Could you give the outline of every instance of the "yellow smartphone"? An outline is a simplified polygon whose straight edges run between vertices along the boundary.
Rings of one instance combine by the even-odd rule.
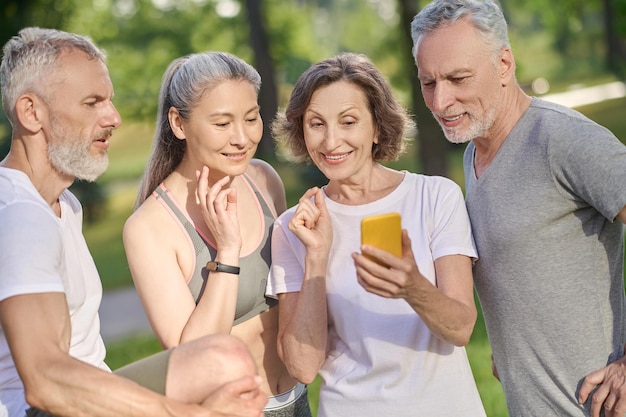
[[[402,257],[401,226],[401,214],[394,212],[384,214],[364,217],[361,222],[361,243],[370,245],[386,251],[398,257]],[[382,262],[377,259],[369,258],[382,265],[387,266]]]

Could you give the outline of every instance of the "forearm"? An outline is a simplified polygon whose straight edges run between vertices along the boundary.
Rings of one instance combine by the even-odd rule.
[[[326,357],[328,330],[325,275],[326,263],[320,269],[307,265],[307,270],[300,293],[290,293],[288,298],[281,299],[279,306],[281,310],[280,315],[279,353],[288,370],[293,377],[304,383],[311,383],[317,374]]]
[[[217,334],[219,333],[230,334],[234,321],[237,299],[239,276],[222,272],[210,272],[209,276],[201,297],[198,303],[194,308],[180,336],[180,344],[210,334]]]
[[[239,275],[225,272],[209,271],[208,275],[198,303],[194,307],[181,333],[179,343],[183,343],[210,334],[230,334],[234,322],[239,286]],[[240,247],[235,247],[228,250],[219,250],[215,260],[224,264],[239,267]]]
[[[151,416],[193,415],[203,412],[201,408],[171,401],[130,381],[94,367],[64,355],[60,355],[58,359],[44,368],[37,368],[30,377],[25,377],[26,400],[33,406],[56,416],[79,417],[83,416],[98,417],[112,416],[129,417],[150,415]]]
[[[475,307],[467,305],[442,293],[437,287],[428,282],[419,290],[409,295],[406,300],[424,322],[434,335],[445,341],[456,346],[464,346],[469,342],[477,317],[477,312]]]

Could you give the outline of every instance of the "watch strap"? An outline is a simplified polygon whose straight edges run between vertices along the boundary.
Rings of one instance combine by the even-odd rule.
[[[207,270],[215,272],[221,272],[239,275],[240,271],[240,267],[236,266],[227,265],[219,262],[213,261],[209,261],[206,265]]]

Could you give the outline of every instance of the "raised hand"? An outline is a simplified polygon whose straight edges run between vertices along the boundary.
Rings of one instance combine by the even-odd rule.
[[[229,186],[231,178],[227,176],[223,177],[210,187],[208,182],[209,172],[209,168],[204,166],[199,174],[196,195],[201,208],[202,216],[220,251],[231,249],[236,250],[238,254],[242,244],[237,213],[237,196],[236,189]]]
[[[332,225],[330,217],[325,204],[323,192],[319,187],[313,187],[305,192],[305,193],[300,199],[294,215],[291,219],[288,225],[290,231],[294,233],[307,249],[307,253],[317,252],[322,253],[328,253],[332,242]]]

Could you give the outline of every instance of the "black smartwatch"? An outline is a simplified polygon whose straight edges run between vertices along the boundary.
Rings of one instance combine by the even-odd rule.
[[[212,261],[208,261],[206,265],[206,269],[209,271],[214,272],[221,272],[239,275],[240,271],[240,267],[223,264],[219,262]]]

